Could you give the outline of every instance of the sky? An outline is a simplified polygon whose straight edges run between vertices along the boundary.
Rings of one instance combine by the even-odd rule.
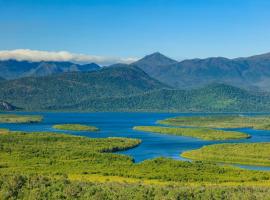
[[[56,59],[58,55],[71,54],[70,59],[92,58],[99,59],[127,62],[158,51],[172,58],[180,60],[190,58],[202,58],[216,56],[221,56],[230,58],[247,56],[270,52],[270,0],[264,0],[37,0],[0,0],[0,58],[4,51],[6,57],[10,52],[17,56],[16,52],[25,53],[41,52],[43,56],[56,54]]]

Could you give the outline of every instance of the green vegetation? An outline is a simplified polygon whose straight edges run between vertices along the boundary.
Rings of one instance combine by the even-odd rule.
[[[0,123],[36,123],[42,121],[42,116],[30,115],[23,115],[7,114],[0,114]]]
[[[204,127],[211,128],[239,128],[248,127],[256,129],[270,130],[270,117],[268,116],[238,116],[234,115],[236,116],[206,116],[184,117],[179,117],[171,118],[159,121],[158,122],[158,123],[167,125],[180,126]]]
[[[197,150],[187,151],[182,154],[183,157],[188,158],[195,160],[204,160],[216,162],[229,163],[240,164],[251,165],[266,166],[270,166],[270,143],[242,143],[240,144],[219,144],[206,146]]]
[[[236,187],[230,186],[209,186],[205,185],[201,186],[194,186],[168,185],[147,185],[139,182],[135,183],[125,183],[111,182],[108,180],[102,183],[91,181],[87,182],[81,181],[70,181],[67,177],[63,176],[57,178],[53,178],[46,176],[35,175],[31,176],[16,175],[8,176],[0,176],[0,196],[4,199],[20,199],[25,200],[48,199],[52,200],[67,199],[74,199],[83,200],[87,199],[92,200],[129,200],[133,199],[140,200],[170,200],[185,199],[200,200],[204,199],[219,200],[221,199],[226,200],[268,200],[270,195],[270,187],[250,186],[240,186]]]
[[[94,139],[63,134],[43,133],[6,132],[9,134],[0,134],[0,194],[5,199],[101,199],[175,199],[179,198],[190,199],[239,199],[239,197],[254,198],[259,198],[267,196],[270,192],[270,173],[266,172],[252,171],[244,170],[228,166],[220,166],[212,163],[176,161],[172,159],[160,158],[149,160],[135,164],[130,157],[123,155],[110,153],[134,147],[140,144],[140,140],[123,138],[114,138]]]
[[[254,172],[228,167],[221,167],[217,165],[198,162],[191,163],[191,162],[176,161],[171,159],[161,158],[146,161],[136,164],[133,163],[131,158],[127,156],[109,153],[130,148],[139,145],[140,140],[121,138],[89,139],[91,138],[80,137],[63,134],[45,133],[34,133],[8,132],[10,133],[0,135],[1,152],[0,163],[0,174],[18,173],[29,174],[36,173],[41,174],[52,175],[63,174],[77,176],[81,177],[85,175],[98,175],[115,176],[139,179],[148,179],[164,181],[191,182],[210,182],[214,183],[229,182],[237,182],[257,180],[268,180],[270,177],[270,173],[258,172]]]
[[[94,111],[92,110],[102,111],[101,104],[98,102],[106,98],[111,99],[126,97],[143,93],[149,91],[164,88],[165,85],[150,77],[140,69],[136,67],[126,66],[115,66],[117,67],[104,68],[98,71],[90,72],[83,72],[65,73],[43,77],[28,77],[15,80],[1,81],[0,84],[0,99],[4,100],[15,106],[28,110],[81,110]],[[112,106],[112,102],[106,105],[108,109]],[[87,102],[93,104],[87,108],[87,104],[83,102]]]
[[[270,112],[270,97],[269,93],[261,93],[252,91],[248,91],[235,87],[222,84],[213,84],[199,89],[183,90],[171,88],[150,77],[140,69],[134,66],[118,65],[93,72],[75,73],[67,73],[42,77],[30,77],[14,80],[0,81],[0,99],[7,102],[16,107],[29,111],[55,110],[62,111],[94,111],[98,112],[107,111],[150,111],[154,112],[158,111],[167,112]]]
[[[100,129],[96,128],[98,127],[85,125],[77,124],[60,124],[58,125],[54,125],[53,128],[61,130],[79,131],[97,131]]]
[[[205,128],[174,128],[170,127],[154,126],[135,126],[133,129],[135,130],[149,132],[153,132],[157,133],[173,135],[182,136],[186,136],[203,139],[204,140],[221,140],[240,139],[248,138],[251,136],[247,134],[234,131],[229,131],[217,130]]]

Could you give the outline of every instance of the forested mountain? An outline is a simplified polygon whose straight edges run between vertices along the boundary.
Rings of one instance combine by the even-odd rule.
[[[0,99],[4,100],[27,110],[38,110],[47,109],[54,106],[59,107],[65,105],[74,105],[87,99],[95,99],[121,97],[135,95],[149,91],[164,88],[168,87],[167,86],[152,78],[139,68],[131,66],[124,66],[117,66],[108,68],[104,68],[98,71],[90,72],[79,72],[63,73],[58,75],[54,75],[42,77],[30,77],[0,82]]]
[[[169,58],[157,52],[147,56],[129,65],[140,67],[140,68],[154,78],[166,84],[179,89],[191,89],[206,86],[212,83],[222,83],[246,89],[258,89],[268,91],[270,91],[270,53],[244,58],[231,59],[220,57],[215,57],[203,59],[192,59],[179,62]],[[66,72],[83,72],[99,70],[101,67],[94,63],[83,65],[76,64],[69,62],[33,62],[25,61],[7,60],[5,61],[0,61],[0,77],[4,77],[6,79],[14,79],[23,77],[38,76],[44,76]]]
[[[121,65],[114,65],[116,66],[106,68],[93,72],[75,72],[43,77],[30,77],[0,82],[0,99],[4,100],[16,106],[28,111],[47,110],[86,111],[140,111],[173,112],[263,112],[270,111],[270,97],[268,93],[256,92],[252,92],[223,84],[212,84],[199,89],[185,90],[181,90],[173,89],[148,76],[145,72],[138,68],[133,66]]]
[[[1,76],[10,79],[17,77],[25,77],[14,80],[0,80],[0,99],[12,108],[21,108],[25,110],[65,110],[98,111],[135,111],[200,112],[263,112],[270,111],[270,97],[268,93],[261,90],[270,90],[270,54],[266,54],[247,58],[228,59],[224,58],[195,59],[178,62],[166,57],[159,53],[155,53],[129,65],[123,64],[116,64],[102,68],[95,64],[79,65],[67,62],[20,62],[12,60],[0,62]]]
[[[180,90],[166,89],[156,90],[133,96],[108,98],[94,99],[90,98],[73,105],[61,105],[50,107],[53,110],[79,110],[83,111],[87,110],[92,111],[120,111],[163,112],[270,112],[270,96],[266,93],[251,93],[241,89],[223,84],[214,84],[200,89],[186,90]]]
[[[136,65],[142,69],[147,71],[150,76],[173,87],[182,88],[180,89],[196,88],[214,83],[223,83],[247,89],[258,89],[270,91],[270,54],[266,54],[244,58],[230,59],[220,57],[216,57],[204,59],[192,59],[179,62],[172,61],[167,64],[161,65],[157,64],[160,59],[165,60],[171,60],[162,55],[153,54],[153,55],[148,56],[133,64]],[[148,58],[152,56],[152,60]]]
[[[100,68],[101,67],[94,63],[83,65],[76,64],[69,62],[44,62],[46,61],[38,62],[20,61],[12,60],[8,60],[4,61],[0,61],[0,75],[1,77],[5,77],[5,79],[14,79],[23,77],[34,76],[42,76],[51,75],[57,73],[67,72],[78,71],[92,71],[100,69]]]

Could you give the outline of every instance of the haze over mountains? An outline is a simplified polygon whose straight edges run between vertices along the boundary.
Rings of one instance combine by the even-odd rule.
[[[0,80],[0,99],[2,103],[0,110],[10,110],[18,108],[29,111],[45,110],[116,111],[151,111],[174,112],[261,112],[270,111],[270,96],[268,92],[270,79],[270,54],[267,54],[245,58],[230,59],[224,58],[214,58],[186,60],[179,62],[169,58],[159,53],[154,53],[143,58],[132,64],[117,64],[106,67],[101,67],[95,64],[80,65],[68,62],[33,62],[9,60],[0,62],[0,76],[10,80]]]
[[[5,61],[0,61],[0,77],[5,77],[5,79],[15,79],[23,77],[36,76],[46,76],[51,75],[56,73],[60,73],[76,71],[91,71],[96,70],[100,68],[100,66],[94,63],[87,64],[85,65],[81,65],[69,62],[51,62],[45,61],[37,62],[21,61],[11,60],[7,60]]]
[[[183,89],[199,88],[214,83],[223,83],[247,89],[258,89],[268,91],[270,91],[270,53],[244,58],[229,59],[221,57],[215,57],[203,59],[194,59],[184,60],[180,62],[169,58],[157,52],[147,56],[131,64],[129,64],[140,68],[152,77],[172,87]],[[80,71],[92,71],[99,70],[100,66],[94,63],[83,65],[76,64],[69,62],[32,62],[24,61],[8,60],[6,61],[0,61],[0,77],[4,77],[6,79],[13,79],[31,76],[45,76],[57,73]]]
[[[203,87],[212,83],[223,83],[247,89],[259,89],[269,91],[270,89],[270,54],[266,54],[244,58],[230,59],[221,57],[217,57],[202,59],[192,59],[179,62],[170,59],[159,53],[154,53],[154,54],[147,56],[136,62],[134,64],[147,72],[151,76],[162,82],[163,82],[173,87],[184,89]]]

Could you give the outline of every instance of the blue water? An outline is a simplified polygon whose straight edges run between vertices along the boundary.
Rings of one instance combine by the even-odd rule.
[[[118,153],[128,155],[134,158],[135,162],[139,162],[148,159],[159,157],[167,157],[182,160],[186,160],[180,156],[181,153],[188,150],[197,149],[205,145],[218,143],[237,142],[270,142],[270,131],[254,130],[249,128],[235,129],[230,130],[236,130],[250,134],[252,137],[249,139],[236,140],[218,141],[205,141],[189,137],[175,136],[141,132],[132,130],[132,126],[149,125],[155,125],[156,121],[170,117],[183,116],[205,115],[207,114],[186,114],[156,113],[61,113],[54,113],[48,112],[36,113],[29,113],[25,112],[20,114],[41,115],[45,118],[41,123],[31,124],[1,124],[0,128],[8,128],[11,130],[27,131],[31,132],[38,131],[45,131],[61,132],[95,138],[114,137],[120,137],[137,138],[142,140],[142,142],[138,147]],[[93,125],[98,127],[102,130],[98,132],[85,132],[61,131],[53,129],[52,126],[56,124],[63,124],[66,123],[77,123],[89,125]],[[244,168],[257,170],[257,169],[261,170],[261,168],[254,166],[239,166]],[[270,170],[270,166],[269,168],[264,168],[264,170]]]

